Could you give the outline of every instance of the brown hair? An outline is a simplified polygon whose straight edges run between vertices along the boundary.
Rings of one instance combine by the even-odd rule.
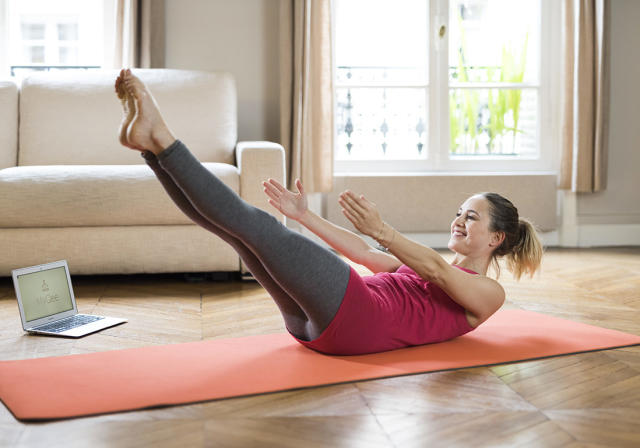
[[[503,255],[506,259],[507,267],[518,281],[524,273],[532,277],[540,265],[543,252],[543,247],[536,230],[530,221],[519,217],[517,208],[507,199],[496,193],[487,192],[479,194],[489,201],[490,231],[504,232],[505,237],[502,243],[494,250],[492,261],[498,276],[500,271],[497,259]]]

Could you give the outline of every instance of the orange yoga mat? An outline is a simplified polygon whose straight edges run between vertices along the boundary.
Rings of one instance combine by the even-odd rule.
[[[327,356],[303,347],[287,334],[279,334],[215,340],[75,355],[0,362],[0,398],[18,420],[56,419],[195,402],[409,374],[506,363],[573,353],[640,344],[640,336],[633,335],[522,310],[502,310],[473,332],[450,341],[375,354],[352,356]]]

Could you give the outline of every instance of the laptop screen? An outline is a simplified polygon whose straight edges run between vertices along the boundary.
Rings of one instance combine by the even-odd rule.
[[[73,309],[73,305],[65,268],[63,266],[46,270],[20,275],[18,275],[18,283],[22,300],[23,309],[26,321],[30,321]]]

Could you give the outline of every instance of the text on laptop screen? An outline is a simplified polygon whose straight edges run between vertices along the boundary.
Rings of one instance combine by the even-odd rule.
[[[30,321],[44,317],[73,309],[73,305],[67,279],[67,275],[63,266],[60,267],[18,276],[18,282],[26,321]]]

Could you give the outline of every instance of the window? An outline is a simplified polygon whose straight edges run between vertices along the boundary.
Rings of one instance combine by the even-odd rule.
[[[552,73],[558,73],[559,2],[547,0],[336,0],[334,13],[335,33],[335,97],[336,131],[335,172],[408,172],[476,170],[491,171],[540,171],[553,169],[557,113],[551,100],[559,86]]]
[[[0,9],[2,9],[0,29],[4,28],[0,44],[6,57],[0,60],[0,68],[4,75],[21,77],[32,71],[71,68],[98,68],[103,65],[103,43],[104,0],[0,0]]]

